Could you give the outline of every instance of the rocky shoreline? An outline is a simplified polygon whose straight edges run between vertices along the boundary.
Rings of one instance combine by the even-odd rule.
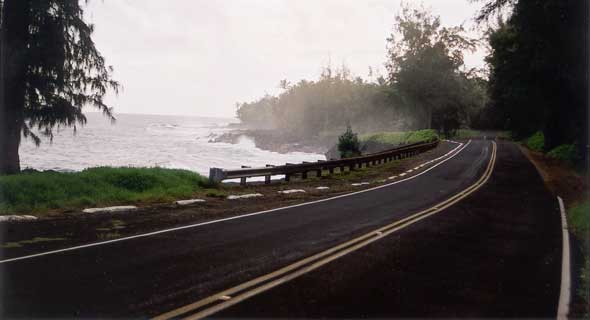
[[[336,146],[339,137],[317,137],[313,139],[304,139],[286,134],[278,130],[249,129],[237,128],[219,135],[210,136],[209,143],[228,143],[235,144],[239,143],[242,137],[247,137],[253,140],[257,148],[280,153],[300,152],[311,153],[324,154],[327,159],[339,159],[340,156]],[[361,153],[367,154],[384,151],[396,147],[396,145],[381,143],[373,141],[361,142]]]
[[[338,137],[319,137],[312,139],[302,139],[299,137],[294,137],[277,130],[245,129],[234,129],[221,135],[213,136],[209,140],[210,143],[228,143],[235,144],[239,143],[240,139],[245,136],[253,140],[257,148],[270,151],[281,153],[300,152],[325,154],[335,143]]]

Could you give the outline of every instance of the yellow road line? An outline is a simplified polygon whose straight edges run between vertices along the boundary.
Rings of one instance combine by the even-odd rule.
[[[496,158],[497,143],[493,142],[492,155],[484,173],[477,182],[460,192],[440,203],[430,208],[421,211],[403,219],[390,224],[351,240],[282,268],[268,274],[215,294],[203,299],[155,317],[154,319],[161,320],[174,318],[216,302],[222,302],[198,312],[185,319],[199,319],[213,314],[240,302],[248,298],[305,274],[341,257],[357,250],[388,235],[429,217],[455,204],[477,190],[487,182],[492,173]],[[254,286],[270,280],[271,281],[260,286]],[[241,292],[252,287],[255,288]],[[240,294],[234,296],[235,292]]]

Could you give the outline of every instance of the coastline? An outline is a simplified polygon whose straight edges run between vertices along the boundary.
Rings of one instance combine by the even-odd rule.
[[[305,138],[290,136],[276,129],[251,129],[235,126],[227,126],[232,130],[216,136],[211,136],[208,143],[224,143],[237,144],[244,137],[252,139],[256,147],[260,149],[284,154],[294,152],[298,152],[324,154],[336,143],[338,137],[332,137],[328,136],[322,137]]]

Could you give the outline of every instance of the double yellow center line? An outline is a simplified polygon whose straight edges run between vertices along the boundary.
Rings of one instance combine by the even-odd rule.
[[[477,190],[487,182],[492,173],[496,158],[497,145],[492,140],[492,153],[484,174],[472,185],[448,199],[439,203],[434,206],[414,214],[410,216],[370,232],[351,240],[267,274],[215,294],[203,299],[157,316],[153,319],[162,320],[181,317],[187,319],[200,319],[218,312],[242,301],[305,274],[341,257],[368,245],[373,242],[442,211],[458,202]]]

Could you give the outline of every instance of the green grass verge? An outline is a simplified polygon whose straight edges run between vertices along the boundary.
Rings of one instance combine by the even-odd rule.
[[[495,135],[498,138],[511,140],[513,135],[508,131],[496,131],[488,132],[476,130],[468,129],[460,129],[455,132],[454,136],[449,137],[447,138],[462,139],[477,138],[479,137]]]
[[[431,129],[427,129],[423,130],[402,132],[383,132],[371,134],[366,134],[359,137],[362,142],[374,141],[380,143],[397,145],[400,144],[409,144],[418,142],[423,141],[433,141],[439,137],[435,130]]]
[[[71,173],[51,172],[25,172],[14,175],[0,176],[0,214],[21,213],[39,213],[53,209],[73,209],[96,206],[101,206],[142,202],[164,202],[176,199],[189,197],[199,190],[210,187],[208,179],[190,171],[184,170],[159,168],[97,167],[78,172]]]
[[[590,277],[590,258],[588,254],[588,248],[585,247],[586,241],[584,241],[590,233],[590,200],[586,200],[585,202],[579,203],[571,207],[567,212],[568,226],[571,232],[579,239],[580,239],[583,247],[584,257],[584,262],[580,276],[580,286],[577,293],[582,299],[582,301],[589,301],[590,297],[589,285]],[[583,318],[587,319],[590,318],[590,310],[586,309]]]

